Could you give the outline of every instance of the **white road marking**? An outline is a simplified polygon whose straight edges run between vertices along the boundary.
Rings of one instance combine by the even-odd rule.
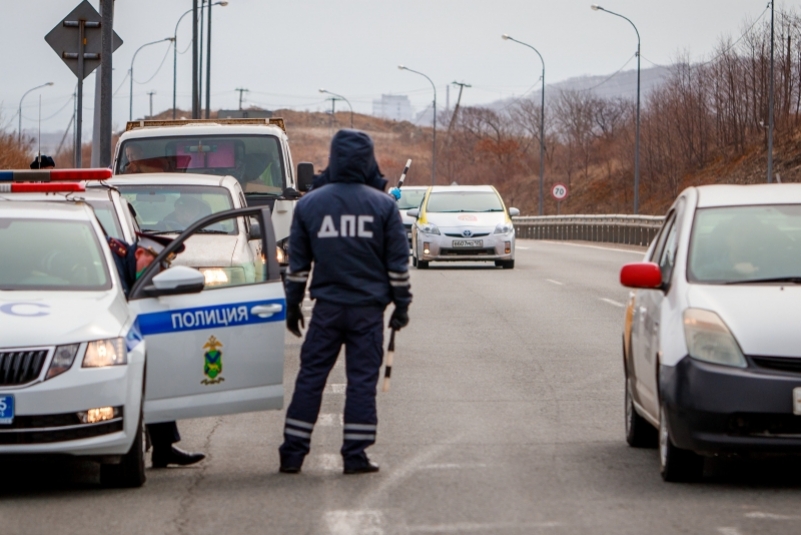
[[[438,464],[432,464],[420,466],[418,470],[439,470],[460,469],[485,468],[489,466],[489,465],[481,463],[464,464],[450,463],[442,463]]]
[[[551,279],[547,279],[545,280],[553,284],[561,286],[565,284],[561,282]]]
[[[742,535],[738,528],[730,527],[718,527],[717,530],[721,535]]]
[[[317,425],[324,427],[332,427],[340,424],[342,415],[333,413],[324,413],[319,415]]]
[[[385,533],[382,527],[383,517],[381,511],[375,510],[335,510],[324,513],[324,518],[331,535],[382,535]]]
[[[525,250],[529,250],[531,248],[529,247],[519,246],[515,246],[515,249]]]
[[[429,525],[408,526],[407,531],[411,533],[456,533],[472,531],[493,532],[500,530],[526,530],[536,528],[542,528],[559,527],[563,525],[561,522],[544,522],[522,523],[503,522],[495,523],[476,523],[465,522],[461,523]]]
[[[318,456],[319,460],[319,465],[323,470],[328,471],[341,471],[343,468],[342,457],[338,454],[322,454]]]
[[[643,256],[646,251],[644,249],[640,251],[636,250],[621,249],[609,247],[590,245],[573,243],[556,241],[546,240],[538,240],[544,243],[560,245],[564,245],[576,247],[580,247],[604,250],[610,251],[614,251],[624,253],[635,254],[641,256]]]
[[[758,519],[781,520],[795,520],[801,518],[801,517],[797,516],[793,516],[771,513],[761,512],[755,511],[757,512],[750,512],[745,514],[746,517],[752,519]]]
[[[622,308],[626,306],[622,303],[606,298],[600,298],[600,300],[616,307]]]
[[[337,394],[344,394],[346,391],[347,384],[343,383],[331,383],[333,384],[329,384],[330,388],[330,393]]]

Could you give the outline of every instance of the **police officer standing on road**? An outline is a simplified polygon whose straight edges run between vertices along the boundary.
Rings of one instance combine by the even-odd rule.
[[[130,245],[113,238],[108,239],[122,283],[124,293],[127,296],[136,281],[152,263],[156,257],[172,240],[168,238],[139,233],[139,239],[134,245]],[[152,468],[164,468],[171,464],[186,466],[199,462],[205,458],[204,453],[196,453],[186,452],[173,445],[181,440],[176,422],[172,421],[146,425],[153,449],[152,458]],[[183,249],[175,252],[180,253]]]
[[[377,427],[376,390],[383,353],[384,310],[391,301],[396,304],[389,325],[397,331],[408,324],[408,307],[412,299],[408,269],[408,241],[395,201],[383,191],[387,183],[381,176],[374,154],[373,142],[367,134],[353,130],[341,130],[333,137],[328,167],[315,181],[315,188],[299,201],[295,209],[289,244],[290,269],[286,279],[287,309],[287,329],[300,338],[303,321],[301,305],[312,266],[311,298],[317,300],[300,356],[300,368],[292,401],[287,411],[283,445],[279,448],[282,473],[298,473],[310,448],[311,435],[319,413],[324,386],[341,348],[345,343],[347,383],[342,453],[345,474],[376,472],[380,467],[368,459],[365,449],[375,443]]]

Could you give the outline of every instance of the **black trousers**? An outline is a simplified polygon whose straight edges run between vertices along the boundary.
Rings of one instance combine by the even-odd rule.
[[[180,441],[181,438],[175,421],[152,424],[146,426],[154,452],[163,449],[169,450],[173,444]]]
[[[341,453],[346,467],[358,467],[368,462],[364,450],[375,442],[377,429],[376,390],[383,353],[383,307],[348,307],[318,301],[314,308],[309,328],[301,350],[300,367],[292,400],[287,410],[283,444],[279,449],[283,466],[300,466],[310,449],[311,435],[319,413],[323,392],[329,373],[335,364],[342,345],[346,347],[345,357],[347,384],[344,412],[344,429]]]

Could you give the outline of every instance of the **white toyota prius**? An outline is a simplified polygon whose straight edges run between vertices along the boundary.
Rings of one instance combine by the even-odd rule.
[[[801,184],[705,186],[684,190],[672,206],[661,229],[642,262],[623,266],[620,276],[622,285],[633,288],[625,317],[624,340],[626,439],[634,447],[659,446],[662,477],[669,481],[692,480],[702,476],[704,457],[724,455],[801,454],[801,331],[798,324],[801,313]]]
[[[262,226],[263,251],[276,250],[268,209],[250,208],[217,213],[189,226],[171,245],[161,252],[125,298],[112,256],[94,212],[84,201],[0,202],[0,287],[0,464],[14,454],[65,454],[81,456],[101,462],[101,483],[111,486],[140,486],[145,481],[143,424],[183,419],[281,408],[283,401],[283,361],[285,300],[276,256],[270,254],[254,281],[207,287],[203,273],[186,266],[167,267],[171,258],[194,233],[212,225],[253,217]]]

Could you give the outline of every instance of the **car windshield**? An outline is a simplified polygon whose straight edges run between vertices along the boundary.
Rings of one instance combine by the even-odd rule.
[[[419,207],[425,195],[426,191],[425,189],[401,189],[401,198],[397,200],[398,210],[407,210],[417,208]]]
[[[693,227],[688,265],[688,279],[692,282],[716,284],[733,284],[801,280],[801,205],[768,205],[712,208],[698,209]]]
[[[87,202],[94,210],[96,216],[108,236],[121,240],[124,240],[119,220],[112,201],[94,200],[87,200]]]
[[[95,231],[88,221],[42,219],[20,219],[0,218],[0,250],[14,253],[0,255],[0,291],[38,290],[95,291],[111,289],[111,284],[105,258]]]
[[[205,136],[179,136],[132,139],[124,141],[120,149],[115,174],[128,174],[157,172],[196,173],[223,176],[230,175],[236,177],[246,194],[280,195],[287,186],[280,143],[277,137],[270,135],[247,135],[231,136],[209,135]]]
[[[500,199],[496,193],[484,191],[480,192],[459,191],[457,192],[432,192],[429,197],[426,212],[486,212],[503,211],[503,206]]]
[[[143,232],[172,233],[180,233],[196,221],[212,214],[231,209],[233,205],[229,191],[225,188],[216,186],[164,185],[116,185],[123,196],[135,209],[137,216],[137,221]],[[207,227],[199,232],[205,233],[236,235],[238,231],[235,219],[229,219]]]

